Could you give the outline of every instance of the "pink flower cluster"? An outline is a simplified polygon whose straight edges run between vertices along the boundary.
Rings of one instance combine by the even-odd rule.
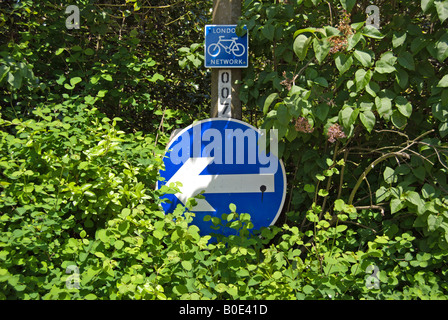
[[[299,117],[296,121],[295,125],[295,129],[298,131],[306,133],[311,133],[315,130],[314,129],[313,127],[312,129],[307,119],[303,117]]]
[[[333,143],[339,138],[346,138],[346,136],[341,126],[337,123],[335,123],[329,128],[327,133],[328,139],[329,142]]]

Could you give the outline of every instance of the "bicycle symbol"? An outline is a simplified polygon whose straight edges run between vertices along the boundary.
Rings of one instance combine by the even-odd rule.
[[[207,50],[209,55],[213,57],[215,57],[219,55],[221,51],[221,47],[224,49],[227,54],[234,53],[232,54],[238,57],[239,57],[245,54],[245,48],[243,44],[238,43],[235,41],[239,38],[237,37],[233,37],[230,39],[225,39],[225,36],[219,36],[219,39],[217,43],[210,44]],[[225,43],[228,44],[228,45],[223,44]]]

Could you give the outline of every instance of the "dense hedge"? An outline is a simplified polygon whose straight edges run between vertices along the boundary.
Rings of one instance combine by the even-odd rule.
[[[175,187],[154,189],[170,129],[191,124],[192,118],[205,117],[206,94],[196,78],[206,79],[197,39],[206,16],[208,2],[149,1],[144,5],[136,1],[103,8],[87,0],[81,2],[85,9],[79,34],[65,29],[60,4],[25,1],[8,4],[0,9],[4,30],[0,55],[0,299],[446,299],[448,292],[448,191],[447,174],[448,57],[447,4],[441,1],[379,1],[381,30],[365,25],[367,1],[343,0],[245,1],[240,25],[246,25],[251,38],[251,63],[241,83],[245,120],[255,125],[277,129],[281,140],[279,148],[288,172],[288,195],[284,211],[276,226],[250,233],[250,216],[232,205],[215,224],[227,224],[239,231],[239,236],[219,237],[217,242],[209,242],[210,236],[200,237],[198,228],[189,224],[193,214],[181,207],[166,216],[160,209],[160,194],[176,191]],[[145,21],[139,13],[164,12]],[[146,44],[140,31],[149,32],[153,38]],[[177,107],[178,97],[187,99]],[[160,53],[167,43],[167,54]],[[186,20],[190,27],[181,29]]]

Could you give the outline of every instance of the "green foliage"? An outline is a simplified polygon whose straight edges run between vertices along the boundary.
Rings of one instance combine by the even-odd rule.
[[[380,11],[380,30],[366,24],[366,8],[370,3],[358,1],[325,1],[295,0],[275,3],[244,1],[244,14],[239,25],[247,25],[251,38],[251,63],[242,82],[241,97],[246,106],[246,113],[265,129],[277,128],[280,140],[279,152],[286,164],[289,186],[285,222],[290,227],[297,227],[308,250],[300,256],[314,259],[324,275],[327,259],[336,265],[338,254],[347,265],[337,272],[348,284],[354,275],[346,271],[354,268],[347,261],[357,262],[364,276],[369,264],[378,267],[381,290],[377,292],[379,298],[440,298],[446,295],[446,286],[439,276],[446,265],[442,262],[448,253],[448,188],[446,177],[448,173],[447,114],[447,42],[445,7],[440,1],[383,1],[376,3]],[[359,281],[350,284],[361,290],[353,293],[356,297],[372,297],[373,291],[362,287]],[[425,265],[425,271],[412,270],[424,257],[436,257]],[[331,236],[337,228],[346,229],[346,240]],[[307,297],[313,294],[313,283],[304,288]],[[400,263],[405,256],[413,261],[411,268],[409,263]],[[422,278],[434,284],[417,285]],[[433,297],[429,288],[433,286],[436,293]],[[401,240],[406,235],[407,242]]]
[[[288,195],[284,212],[277,225],[254,231],[250,216],[231,204],[221,218],[205,216],[217,231],[223,226],[237,230],[233,236],[212,235],[202,236],[192,223],[191,202],[169,214],[162,213],[160,195],[179,191],[175,188],[155,189],[169,131],[206,115],[209,102],[209,80],[202,66],[203,54],[201,39],[211,3],[207,1],[108,1],[107,5],[88,0],[78,1],[81,11],[81,29],[66,30],[62,4],[29,0],[5,4],[0,10],[0,24],[3,29],[0,57],[0,299],[410,299],[447,299],[448,219],[448,143],[447,8],[443,1],[379,1],[381,30],[366,25],[365,1],[331,0],[244,1],[243,14],[238,30],[246,24],[251,40],[251,62],[240,85],[245,120],[261,127],[278,129],[280,141],[279,149],[288,173]]]

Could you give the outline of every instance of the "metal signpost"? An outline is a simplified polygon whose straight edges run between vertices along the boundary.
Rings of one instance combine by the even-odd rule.
[[[248,66],[249,41],[247,32],[241,37],[236,34],[236,22],[241,13],[241,0],[214,0],[213,17],[213,25],[205,25],[205,66],[212,69],[212,98],[211,119],[199,121],[182,130],[174,132],[167,147],[167,152],[164,159],[165,169],[158,173],[164,179],[158,182],[157,188],[180,181],[179,192],[175,194],[167,194],[162,197],[167,200],[162,206],[165,212],[172,212],[179,205],[186,205],[188,199],[202,193],[203,198],[196,198],[196,205],[190,210],[196,214],[192,223],[199,227],[201,236],[213,233],[220,233],[226,235],[234,234],[238,231],[228,228],[216,231],[211,220],[204,221],[204,217],[208,215],[219,218],[225,213],[230,213],[229,205],[234,203],[237,213],[249,213],[255,230],[273,225],[281,213],[286,193],[286,177],[283,163],[277,157],[278,151],[277,130],[269,130],[270,141],[267,145],[267,131],[256,128],[238,119],[242,119],[242,110],[236,81],[241,80],[241,69]]]

